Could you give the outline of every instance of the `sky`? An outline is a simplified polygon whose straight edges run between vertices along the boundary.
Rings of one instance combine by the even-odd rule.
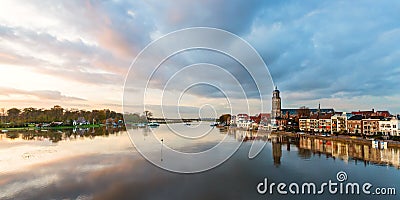
[[[86,110],[108,108],[118,111],[140,111],[144,108],[139,104],[126,105],[130,109],[122,109],[124,85],[128,72],[134,74],[135,81],[146,82],[148,77],[140,77],[140,69],[128,71],[133,61],[148,44],[173,31],[193,27],[211,27],[228,31],[242,38],[255,48],[267,66],[274,84],[281,92],[283,108],[297,108],[301,106],[316,107],[321,103],[321,107],[350,112],[354,110],[388,110],[392,113],[400,113],[399,99],[400,65],[400,1],[311,1],[306,3],[302,1],[238,1],[208,0],[195,2],[183,0],[171,1],[121,1],[89,1],[73,0],[65,1],[35,0],[29,1],[3,0],[0,7],[0,107],[8,109],[14,107],[20,108],[27,107],[49,108],[55,105]],[[180,84],[190,83],[191,77],[200,77],[205,82],[219,81],[227,85],[225,93],[234,95],[227,100],[222,91],[208,86],[189,89],[182,98],[181,106],[187,114],[202,111],[204,116],[217,115],[229,111],[227,104],[237,107],[239,112],[246,112],[248,104],[257,104],[257,93],[253,96],[254,81],[233,62],[216,53],[188,51],[166,62],[153,78],[148,89],[151,94],[147,102],[147,108],[159,115],[157,108],[161,101],[157,95],[172,76],[171,72],[184,66],[212,58],[221,68],[233,73],[242,87],[238,89],[224,76],[218,76],[206,70],[180,76]],[[129,86],[130,98],[142,99],[139,91],[143,89],[140,83]],[[176,100],[176,90],[170,89],[164,100]],[[236,94],[241,88],[245,89],[245,97]],[[250,114],[257,114],[257,108],[250,108]],[[258,66],[260,71],[266,71],[262,66]],[[266,101],[271,97],[261,97]]]

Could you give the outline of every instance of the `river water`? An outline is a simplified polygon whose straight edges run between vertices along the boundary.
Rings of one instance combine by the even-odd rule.
[[[212,128],[207,124],[192,124],[191,130],[183,124],[175,124],[168,128],[165,124],[155,128],[129,128],[128,132],[112,128],[85,129],[75,130],[10,132],[6,134],[0,134],[0,199],[294,199],[375,199],[379,198],[392,199],[399,199],[398,195],[373,195],[377,188],[395,188],[397,193],[400,189],[400,149],[376,149],[369,145],[362,145],[324,140],[304,138],[291,138],[267,134],[257,135],[243,131]],[[164,145],[183,152],[190,153],[211,149],[224,137],[231,143],[239,143],[245,140],[235,154],[225,162],[213,169],[194,174],[179,174],[162,169],[144,159],[131,142],[130,137],[137,143],[148,141],[153,133],[163,140]],[[338,183],[338,190],[331,194],[326,187],[322,194],[301,194],[302,183],[315,183],[318,192],[322,184],[329,181]],[[360,194],[339,193],[340,183],[357,183],[361,186],[366,183],[371,183],[370,195],[365,195],[360,187]],[[300,186],[300,194],[289,193],[285,195],[278,192],[276,186],[280,183],[284,183],[288,186],[294,183]],[[265,147],[255,159],[248,159],[248,153],[254,138],[258,144],[266,142]],[[160,143],[149,144],[144,150],[162,158],[164,163],[170,161],[167,155],[162,155]],[[175,136],[173,130],[186,131],[185,134],[198,139],[188,142]],[[346,172],[347,179],[342,182],[337,177],[338,172]],[[208,130],[205,137],[195,130]],[[268,185],[268,190],[263,193],[264,185]],[[271,182],[276,185],[270,191]],[[259,184],[261,191],[256,190]]]

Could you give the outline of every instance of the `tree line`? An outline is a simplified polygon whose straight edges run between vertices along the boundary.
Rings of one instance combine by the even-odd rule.
[[[73,121],[78,119],[96,123],[96,124],[105,123],[107,119],[113,119],[113,121],[123,120],[123,114],[112,111],[108,109],[87,111],[86,110],[70,109],[65,109],[57,105],[50,109],[40,109],[31,107],[27,108],[20,109],[16,108],[12,108],[7,110],[2,109],[0,110],[1,124],[5,124],[17,126],[19,125],[33,123],[41,123],[62,122],[66,125],[72,125]]]

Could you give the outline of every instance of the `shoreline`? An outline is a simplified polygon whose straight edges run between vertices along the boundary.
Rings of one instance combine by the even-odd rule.
[[[98,128],[106,125],[98,124],[94,124],[96,125],[88,125],[70,126],[63,126],[45,127],[25,127],[7,128],[0,128],[0,131],[6,130],[7,131],[15,131],[32,130],[58,130],[65,129],[82,128]]]
[[[274,135],[285,136],[297,138],[303,137],[308,138],[326,140],[341,142],[346,143],[351,143],[365,145],[372,145],[372,141],[382,141],[387,142],[387,148],[400,148],[400,141],[386,140],[366,139],[361,137],[344,135],[335,136],[331,136],[313,135],[306,133],[301,133],[295,132],[297,133],[282,131],[273,131],[273,132],[265,130],[260,130],[260,129],[256,131],[249,131],[251,132],[255,132]],[[240,130],[246,131],[247,130],[241,128],[235,127],[229,127],[229,129]]]
[[[281,131],[277,131],[275,132],[271,132],[271,134],[288,136],[291,137],[305,137],[315,139],[328,140],[341,142],[348,143],[352,143],[366,145],[372,145],[372,141],[382,141],[387,142],[387,147],[390,148],[400,148],[400,142],[391,140],[378,140],[361,138],[361,137],[343,135],[335,136],[331,136],[311,135],[306,133],[302,134],[290,132]]]

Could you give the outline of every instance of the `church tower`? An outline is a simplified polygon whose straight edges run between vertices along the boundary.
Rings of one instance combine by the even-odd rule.
[[[278,117],[281,117],[281,104],[280,91],[279,91],[276,86],[275,89],[273,92],[272,101],[272,105],[271,118],[274,119]]]

